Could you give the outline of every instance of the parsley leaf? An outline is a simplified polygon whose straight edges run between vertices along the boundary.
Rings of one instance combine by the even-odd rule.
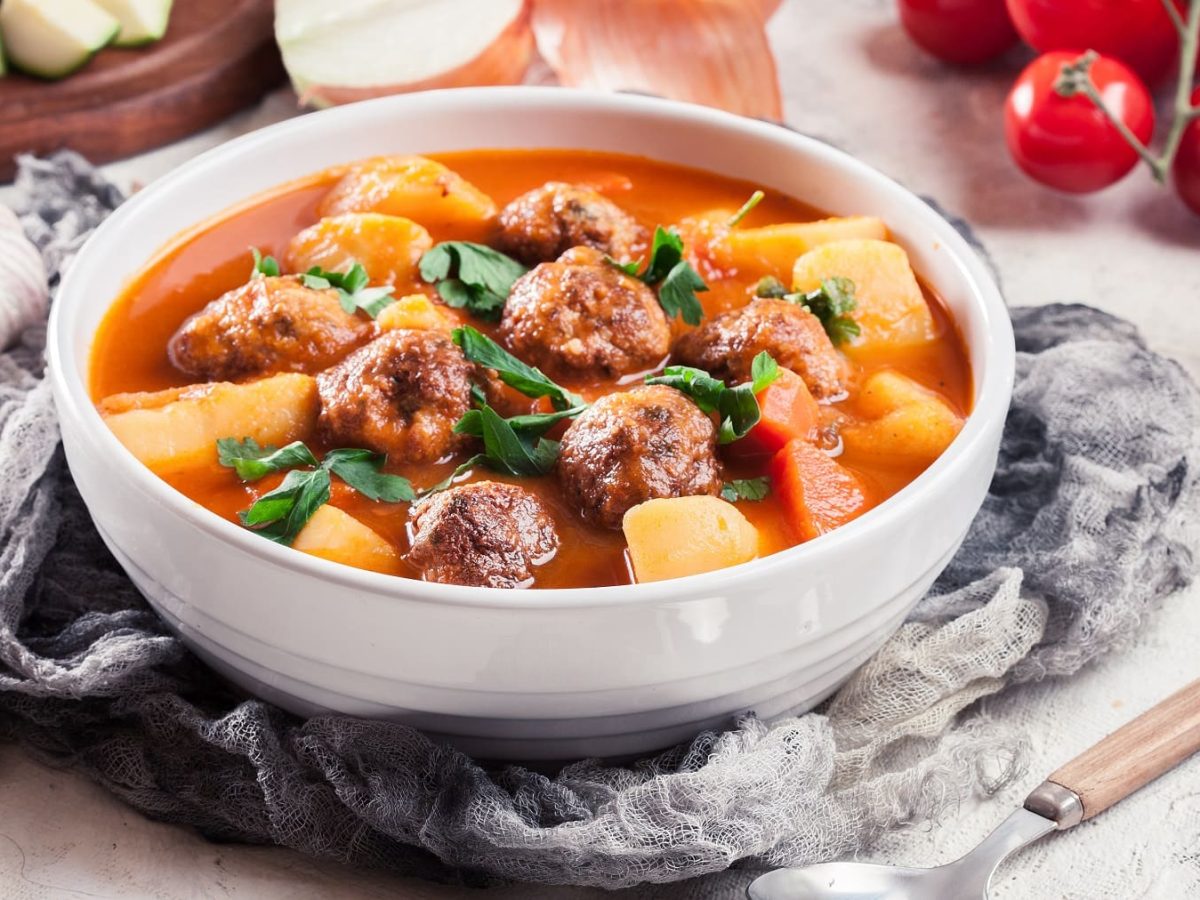
[[[483,244],[461,241],[450,241],[437,244],[423,255],[419,263],[419,271],[425,281],[431,283],[437,282],[436,289],[447,305],[456,308],[464,308],[480,318],[494,320],[498,318],[514,282],[528,271],[517,261]]]
[[[243,481],[254,481],[270,473],[289,469],[280,485],[260,497],[247,509],[238,513],[242,524],[269,539],[289,546],[318,508],[330,499],[331,473],[336,475],[352,488],[372,500],[380,502],[413,501],[417,495],[407,478],[381,472],[386,457],[368,450],[347,448],[330,450],[320,462],[303,442],[294,442],[281,449],[262,448],[252,439],[223,438],[217,441],[218,459],[221,465],[234,469]]]
[[[486,456],[482,454],[476,454],[462,463],[443,479],[435,484],[423,490],[416,502],[421,504],[429,497],[450,487],[459,476],[478,465],[486,463]]]
[[[657,226],[652,241],[649,264],[646,270],[640,277],[648,284],[654,284],[662,281],[683,258],[684,244],[677,231]]]
[[[495,370],[503,383],[531,398],[549,397],[554,408],[559,411],[585,405],[582,398],[556,384],[537,368],[528,365],[506,351],[498,344],[471,326],[465,326],[454,329],[452,339],[461,349],[468,360],[489,369]]]
[[[505,419],[486,403],[476,398],[477,408],[468,411],[455,426],[455,432],[480,438],[484,445],[484,452],[463,464],[446,480],[430,489],[429,493],[446,487],[460,472],[474,464],[483,463],[497,471],[516,476],[542,475],[550,471],[557,459],[560,442],[544,438],[545,432],[557,422],[577,416],[588,407],[582,404],[555,412],[521,415]]]
[[[630,262],[622,263],[610,256],[605,255],[604,260],[607,264],[621,271],[625,274],[632,277],[638,277],[638,271],[641,267],[643,258]]]
[[[770,488],[770,480],[766,476],[749,479],[736,479],[724,484],[721,491],[721,497],[730,502],[735,502],[740,500],[753,501],[761,500],[769,494]]]
[[[850,314],[856,308],[855,285],[850,279],[836,276],[822,280],[819,288],[808,292],[788,292],[779,278],[769,276],[760,280],[756,288],[756,296],[763,298],[782,299],[802,306],[819,319],[833,344],[838,345],[851,340],[861,334],[861,328]]]
[[[710,414],[718,411],[722,395],[728,390],[724,382],[711,376],[703,370],[686,366],[667,366],[661,376],[646,376],[646,384],[663,384],[676,388],[689,396],[704,413]]]
[[[331,450],[327,453],[321,465],[346,482],[349,486],[373,501],[393,503],[402,501],[409,502],[415,499],[416,494],[409,480],[403,477],[385,473],[380,470],[386,461],[386,456],[368,450],[347,448]]]
[[[779,377],[779,366],[772,356],[767,351],[762,351],[752,359],[751,372],[751,392],[755,394],[759,393]]]
[[[303,442],[297,441],[279,449],[273,447],[261,448],[254,439],[248,437],[240,441],[230,436],[217,441],[218,459],[220,465],[233,468],[243,482],[255,481],[273,472],[303,466],[315,466],[319,463]]]
[[[686,260],[681,260],[670,271],[659,287],[659,303],[670,318],[680,316],[686,324],[698,325],[703,317],[703,309],[696,295],[697,291],[707,291],[708,287],[701,277]]]
[[[337,290],[342,309],[350,315],[361,309],[372,319],[376,318],[380,312],[394,301],[394,288],[389,285],[368,287],[369,277],[364,267],[355,260],[346,273],[331,272],[315,265],[300,277],[302,282],[306,287],[319,290],[333,288]]]
[[[649,286],[659,285],[658,301],[669,318],[680,316],[687,324],[698,325],[703,317],[703,309],[695,293],[707,291],[708,287],[701,277],[683,257],[684,244],[677,231],[657,226],[652,242],[649,263],[642,275],[636,275],[641,261],[623,263],[607,258],[608,262],[628,275],[638,277]]]
[[[688,395],[704,413],[717,413],[719,418],[718,439],[719,444],[728,444],[745,436],[761,417],[761,411],[755,395],[778,377],[779,370],[775,360],[764,350],[752,360],[752,381],[731,388],[702,370],[685,366],[668,366],[660,376],[647,376],[646,384],[664,384],[675,388]]]
[[[280,268],[277,260],[273,256],[269,256],[264,257],[256,247],[250,247],[253,259],[252,278],[267,277],[278,277],[280,274]]]
[[[330,492],[330,474],[324,467],[311,470],[291,469],[279,487],[263,495],[248,509],[238,514],[242,524],[272,541],[286,545],[290,545],[318,508],[329,500]]]
[[[553,422],[549,421],[530,427],[516,428],[511,420],[503,419],[490,405],[484,404],[478,408],[468,411],[455,426],[456,433],[468,434],[481,438],[485,447],[481,460],[497,471],[514,476],[530,476],[546,474],[553,466],[558,454],[559,442],[546,439],[541,435]],[[560,413],[544,417],[556,421],[564,416]]]
[[[831,277],[823,280],[819,289],[804,295],[804,304],[822,323],[832,342],[836,345],[850,340],[861,333],[861,328],[850,314],[857,306],[854,283],[849,279],[842,277]]]

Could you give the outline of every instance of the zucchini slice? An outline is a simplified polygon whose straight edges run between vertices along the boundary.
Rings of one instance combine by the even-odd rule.
[[[114,46],[129,47],[141,46],[160,40],[167,30],[172,4],[172,0],[93,0],[120,22],[120,30],[114,42]]]
[[[26,73],[48,79],[59,79],[81,68],[102,48],[109,44],[120,31],[120,22],[91,0],[5,0],[0,6],[0,31],[10,64]]]

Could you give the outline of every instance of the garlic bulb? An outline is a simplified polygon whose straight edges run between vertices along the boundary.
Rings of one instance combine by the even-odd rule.
[[[25,236],[15,214],[6,206],[0,203],[0,351],[10,346],[27,327],[43,320],[47,313],[49,297],[46,273],[40,253]]]

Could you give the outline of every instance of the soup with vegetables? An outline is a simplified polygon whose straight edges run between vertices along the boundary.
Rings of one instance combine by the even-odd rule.
[[[173,240],[118,296],[94,340],[91,392],[109,428],[136,457],[184,495],[262,538],[337,562],[398,576],[487,587],[590,587],[667,579],[738,564],[811,540],[863,514],[916,478],[955,438],[970,405],[971,378],[960,338],[942,303],[921,284],[883,222],[868,215],[829,219],[795,199],[705,172],[636,157],[563,150],[484,151],[374,158],[326,171],[259,196]]]

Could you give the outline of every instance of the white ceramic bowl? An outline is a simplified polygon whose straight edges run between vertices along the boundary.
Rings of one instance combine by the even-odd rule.
[[[51,315],[49,354],[53,387],[71,471],[105,541],[145,596],[196,653],[244,688],[301,714],[332,711],[406,721],[482,757],[546,760],[639,753],[678,742],[747,709],[769,718],[810,707],[829,694],[891,634],[956,551],[989,486],[1011,390],[1015,348],[1005,305],[985,267],[954,229],[917,196],[837,149],[782,128],[700,107],[640,97],[530,88],[482,88],[398,96],[325,111],[266,128],[208,152],[147,187],[116,211],[86,244],[64,280]],[[959,437],[935,464],[896,496],[843,528],[800,547],[729,569],[667,582],[605,588],[518,591],[423,583],[356,570],[280,547],[219,518],[164,484],[120,446],[98,416],[84,386],[93,337],[111,299],[165,240],[257,192],[328,166],[375,154],[446,151],[481,147],[587,148],[639,154],[749,179],[834,213],[883,216],[920,271],[946,300],[965,337],[975,378],[975,408]]]

